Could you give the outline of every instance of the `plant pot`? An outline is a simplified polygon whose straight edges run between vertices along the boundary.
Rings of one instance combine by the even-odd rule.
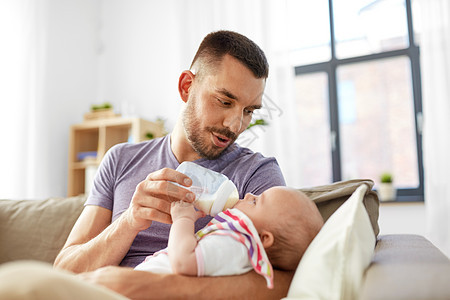
[[[377,191],[379,198],[380,201],[391,201],[395,200],[396,196],[396,190],[392,183],[380,183],[380,184]]]

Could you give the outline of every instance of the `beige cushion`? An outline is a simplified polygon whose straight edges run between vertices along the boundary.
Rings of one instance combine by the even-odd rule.
[[[356,179],[352,180],[342,181],[331,184],[307,188],[302,188],[300,189],[316,203],[321,214],[325,221],[346,201],[361,184],[365,184],[368,188],[364,196],[363,203],[369,215],[370,220],[375,236],[379,234],[378,218],[379,216],[379,200],[375,191],[372,191],[373,181],[366,179]]]
[[[300,262],[290,286],[287,299],[319,299],[330,300],[337,299],[348,300],[357,299],[362,283],[364,271],[370,263],[375,248],[375,237],[368,214],[363,204],[364,197],[368,188],[366,184],[361,184],[351,196],[328,220],[306,251]]]
[[[27,259],[38,260],[52,263],[65,242],[70,231],[81,212],[86,198],[82,196],[69,198],[55,198],[43,200],[24,200],[20,201],[10,200],[0,200],[0,263],[16,260]]]

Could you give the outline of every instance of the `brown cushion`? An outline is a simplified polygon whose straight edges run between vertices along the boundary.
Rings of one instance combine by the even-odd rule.
[[[378,195],[372,189],[374,184],[372,180],[364,179],[355,179],[353,180],[341,181],[330,184],[308,188],[303,188],[299,189],[312,199],[316,204],[325,222],[345,201],[346,201],[361,184],[365,184],[369,187],[364,198],[363,202],[368,213],[375,235],[376,237],[379,233],[378,219],[379,215],[379,202]]]
[[[81,212],[86,198],[82,196],[67,198],[54,198],[43,200],[24,200],[20,201],[10,200],[0,200],[0,263],[16,260],[27,259],[39,260],[52,263],[65,242],[74,224]]]

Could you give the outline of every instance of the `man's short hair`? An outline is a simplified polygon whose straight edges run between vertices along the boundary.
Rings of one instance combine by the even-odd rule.
[[[203,40],[199,47],[191,65],[191,70],[195,65],[197,74],[202,72],[204,68],[208,69],[212,68],[221,61],[223,57],[227,54],[237,59],[242,63],[254,74],[256,78],[262,78],[266,79],[268,76],[269,66],[265,55],[261,48],[258,45],[248,38],[238,33],[231,31],[225,31],[223,30],[210,33]]]

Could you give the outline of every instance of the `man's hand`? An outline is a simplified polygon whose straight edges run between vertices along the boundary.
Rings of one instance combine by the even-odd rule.
[[[195,200],[195,194],[186,189],[174,184],[174,182],[186,187],[188,187],[192,184],[192,180],[184,174],[172,169],[165,168],[149,174],[145,180],[139,183],[132,198],[129,208],[124,212],[123,217],[127,220],[131,227],[138,231],[144,230],[151,226],[152,221],[156,221],[164,223],[172,223],[170,211],[172,202],[182,200],[191,203]]]

